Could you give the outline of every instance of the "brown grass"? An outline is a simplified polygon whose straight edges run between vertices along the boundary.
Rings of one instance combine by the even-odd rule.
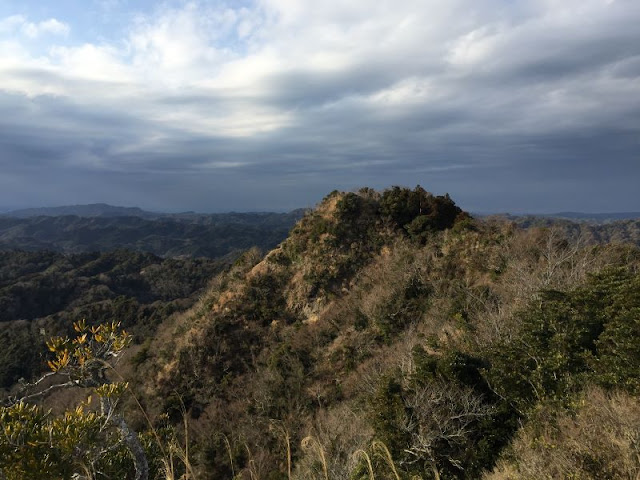
[[[594,480],[604,479],[617,480],[640,480],[640,400],[623,393],[607,393],[597,388],[588,388],[580,400],[576,415],[564,414],[554,417],[549,415],[532,421],[520,431],[512,446],[510,455],[501,461],[493,472],[485,476],[485,480],[527,480],[556,478]]]

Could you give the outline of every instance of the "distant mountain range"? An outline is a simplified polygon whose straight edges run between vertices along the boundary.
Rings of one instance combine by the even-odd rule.
[[[602,223],[607,223],[616,221],[640,219],[640,212],[621,212],[599,213],[577,212],[540,213],[521,213],[517,214],[505,213],[484,213],[475,212],[471,215],[478,217],[484,217],[495,216],[515,220],[526,218],[561,219],[581,222]]]
[[[559,218],[575,220],[579,220],[603,222],[621,220],[640,219],[640,212],[624,212],[602,213],[565,212],[558,212],[560,213],[548,214],[538,214],[533,216],[537,216],[555,218]]]
[[[43,216],[51,217],[71,215],[81,217],[138,217],[148,219],[170,218],[179,219],[187,219],[191,221],[197,218],[213,218],[218,217],[228,219],[230,215],[238,216],[237,220],[246,215],[267,215],[271,212],[255,213],[239,213],[206,214],[191,212],[174,213],[156,212],[147,211],[137,207],[129,207],[115,206],[103,203],[50,207],[30,208],[7,211],[0,215],[16,218],[29,218]],[[567,219],[584,221],[605,222],[620,220],[640,219],[640,212],[622,212],[600,213],[578,212],[567,211],[554,213],[529,213],[515,214],[505,213],[499,215],[509,218],[535,217]],[[482,213],[473,214],[482,217],[494,214]]]
[[[2,215],[18,218],[28,218],[42,216],[64,216],[71,215],[83,217],[115,217],[132,216],[144,218],[156,218],[165,214],[161,214],[145,211],[137,207],[124,207],[114,206],[102,203],[95,204],[49,207],[20,209],[11,211]]]

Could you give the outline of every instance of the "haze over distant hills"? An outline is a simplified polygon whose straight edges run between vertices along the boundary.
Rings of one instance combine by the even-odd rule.
[[[558,212],[560,213],[548,214],[538,214],[534,216],[537,216],[555,218],[560,218],[578,220],[595,221],[599,222],[621,220],[640,219],[640,212],[623,212],[601,213],[568,212]]]
[[[180,218],[209,217],[232,215],[251,215],[255,213],[220,213],[216,214],[198,213],[190,211],[178,213],[154,212],[135,207],[116,206],[104,203],[69,205],[64,206],[28,208],[13,210],[0,208],[0,216],[7,216],[17,218],[28,218],[42,216],[47,216],[51,217],[72,215],[82,217],[139,217],[149,219],[156,219],[164,217]],[[635,219],[640,219],[640,212],[617,212],[599,213],[567,211],[552,213],[520,213],[514,214],[506,212],[498,214],[515,218],[528,217],[556,218],[600,222]],[[479,212],[473,214],[481,216],[493,215],[493,213]]]
[[[493,216],[498,216],[510,219],[537,218],[560,219],[584,222],[599,223],[605,223],[614,221],[631,220],[640,219],[640,212],[610,212],[602,213],[578,212],[566,211],[568,212],[546,213],[517,213],[499,212],[495,213],[483,212],[473,212],[474,216],[482,217]]]
[[[271,213],[284,213],[282,212],[247,212],[239,213],[235,212],[223,213],[201,213],[190,211],[176,213],[147,211],[137,207],[133,207],[115,206],[103,203],[96,203],[92,204],[72,205],[49,207],[42,207],[18,209],[0,208],[0,216],[7,216],[15,218],[29,218],[41,216],[53,217],[62,216],[95,217],[138,217],[148,219],[155,219],[167,217],[176,218],[185,218],[192,219],[196,217],[200,217],[234,215],[247,215]],[[297,210],[302,211],[305,209],[298,209]]]
[[[132,216],[147,218],[156,218],[164,214],[145,211],[137,207],[126,207],[114,206],[103,203],[95,203],[95,204],[49,207],[29,208],[9,211],[1,215],[9,216],[19,218],[27,218],[41,216],[61,216],[72,215],[84,217],[109,217]]]

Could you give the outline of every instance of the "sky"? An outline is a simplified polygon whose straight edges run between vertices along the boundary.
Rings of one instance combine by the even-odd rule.
[[[448,192],[463,209],[477,212],[640,211],[640,0],[274,0],[198,1],[56,0],[0,0],[0,208],[12,208],[105,202],[160,211],[264,211],[311,207],[330,191],[419,185],[436,194]]]

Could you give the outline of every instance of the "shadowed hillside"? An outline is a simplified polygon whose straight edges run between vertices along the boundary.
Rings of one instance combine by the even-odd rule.
[[[152,335],[159,323],[174,312],[186,309],[193,303],[192,297],[207,286],[212,277],[226,267],[225,261],[206,259],[163,259],[154,255],[121,250],[104,254],[94,253],[67,255],[51,252],[0,251],[0,388],[9,387],[20,378],[29,378],[41,371],[45,362],[45,339],[49,336],[71,332],[71,324],[84,318],[92,325],[110,318],[118,318],[127,329],[131,329],[140,341]]]
[[[49,250],[67,253],[76,253],[122,249],[151,253],[165,257],[188,256],[217,258],[235,254],[254,246],[267,250],[272,248],[285,238],[291,227],[303,214],[302,210],[284,214],[276,213],[238,213],[203,215],[185,214],[148,219],[137,216],[110,215],[94,216],[42,216],[23,218],[0,217],[0,250],[16,249],[34,251]]]

